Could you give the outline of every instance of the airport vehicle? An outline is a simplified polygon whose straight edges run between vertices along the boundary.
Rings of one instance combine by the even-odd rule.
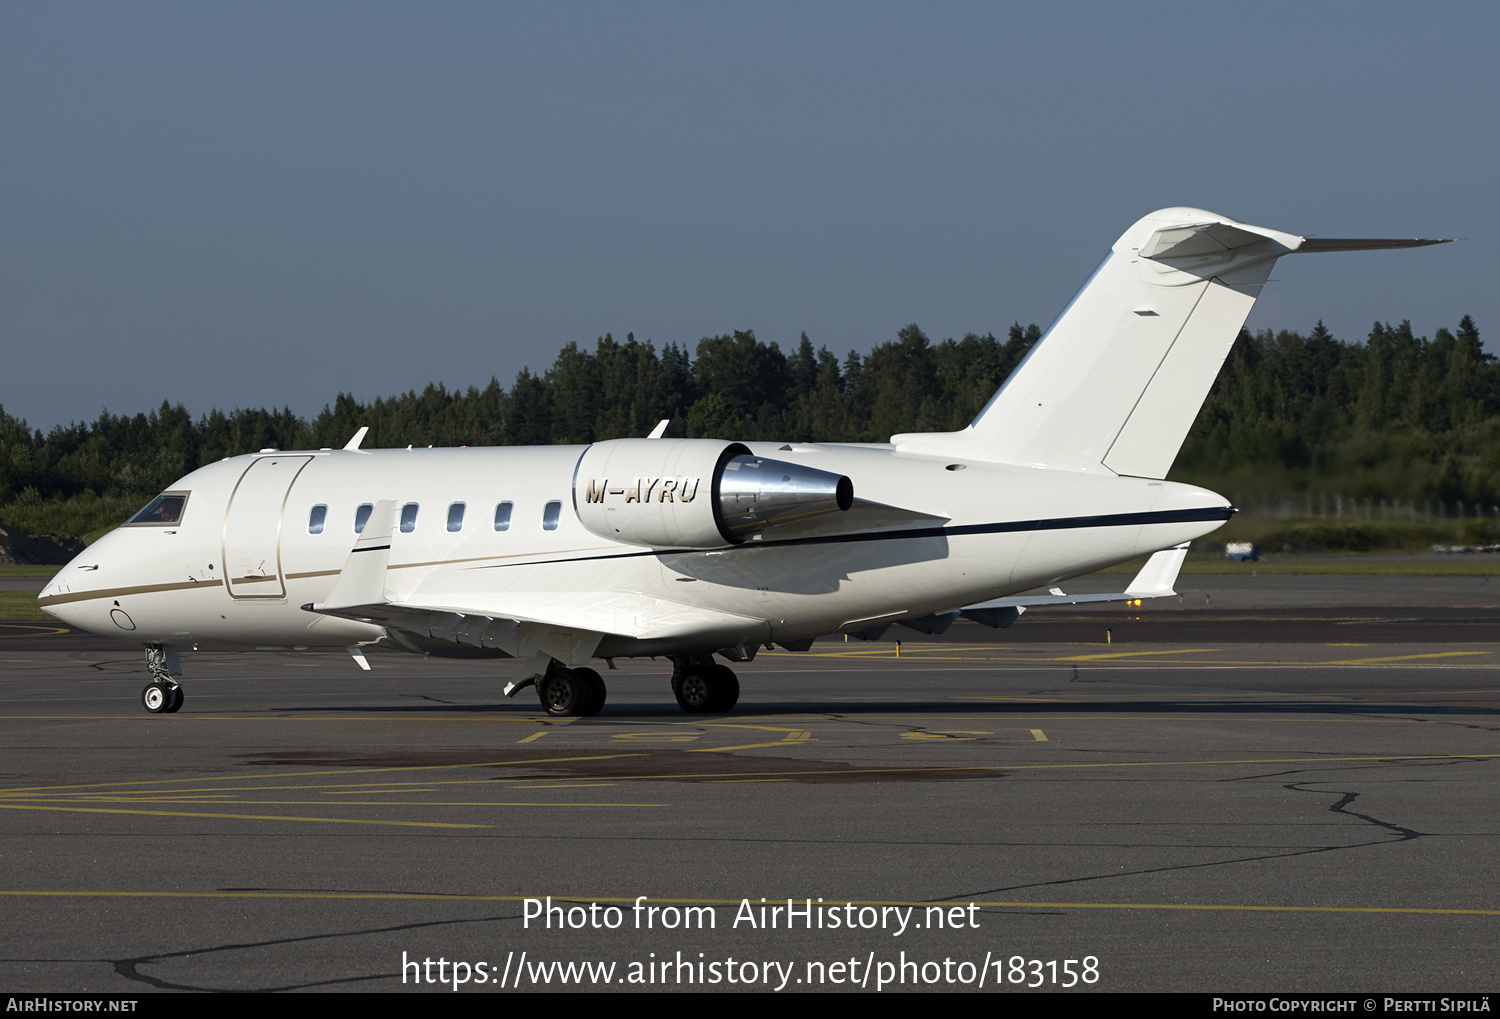
[[[677,700],[689,712],[729,710],[738,699],[738,679],[719,659],[744,662],[769,643],[798,652],[828,633],[876,640],[894,624],[936,634],[961,616],[1005,627],[1033,605],[1169,595],[1188,542],[1218,527],[1235,511],[1220,494],[1163,480],[1275,260],[1289,253],[1421,246],[1439,241],[1312,239],[1240,223],[1202,210],[1175,207],[1147,215],[1127,230],[1041,340],[969,426],[957,432],[899,434],[883,445],[768,443],[662,438],[665,421],[650,436],[559,447],[362,450],[363,428],[343,450],[259,451],[195,470],[60,571],[39,597],[39,606],[76,627],[142,640],[152,678],[141,698],[148,712],[174,712],[182,705],[180,648],[346,648],[363,668],[367,645],[392,645],[419,652],[506,655],[520,663],[506,693],[534,684],[546,711],[558,715],[591,714],[603,705],[607,689],[591,661],[667,655]],[[1129,590],[1070,599],[1057,582],[1155,552]],[[1016,595],[1049,584],[1048,595]]]

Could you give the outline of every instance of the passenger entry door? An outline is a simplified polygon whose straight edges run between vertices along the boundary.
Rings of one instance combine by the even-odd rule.
[[[231,597],[279,599],[286,593],[281,561],[280,542],[290,487],[313,457],[270,455],[255,459],[240,478],[231,496],[224,522],[222,548],[225,583]]]

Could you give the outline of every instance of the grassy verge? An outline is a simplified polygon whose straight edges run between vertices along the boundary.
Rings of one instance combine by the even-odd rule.
[[[1500,576],[1500,555],[1456,555],[1440,560],[1393,560],[1356,555],[1308,557],[1280,555],[1254,562],[1233,562],[1221,554],[1191,553],[1180,572],[1184,575],[1384,575],[1407,576]],[[1145,557],[1099,571],[1103,574],[1135,574],[1146,561]]]
[[[1500,543],[1500,531],[1493,522],[1477,519],[1456,519],[1419,523],[1411,521],[1311,518],[1284,518],[1241,513],[1197,543],[1181,570],[1184,575],[1387,575],[1412,576],[1500,576],[1500,555],[1453,554],[1448,556],[1392,560],[1390,556],[1431,553],[1433,544],[1476,545]],[[1227,542],[1249,542],[1260,546],[1264,558],[1256,562],[1233,562],[1221,552]],[[1099,571],[1110,574],[1135,573],[1144,562],[1144,558]]]
[[[1465,576],[1500,576],[1500,556],[1475,557],[1455,556],[1453,561],[1362,561],[1356,557],[1313,560],[1301,560],[1291,557],[1248,563],[1236,563],[1220,557],[1213,561],[1193,564],[1192,568],[1184,568],[1183,573],[1193,575],[1218,575],[1241,574],[1250,571],[1257,575],[1376,575],[1458,577]]]
[[[61,567],[57,565],[0,564],[0,578],[51,578]]]
[[[0,619],[9,620],[50,620],[54,619],[37,607],[37,591],[0,591]]]
[[[1320,518],[1281,518],[1241,513],[1202,540],[1215,543],[1250,542],[1260,545],[1264,554],[1408,553],[1429,551],[1433,544],[1491,544],[1500,542],[1500,530],[1493,521],[1477,519],[1452,519],[1428,523]]]

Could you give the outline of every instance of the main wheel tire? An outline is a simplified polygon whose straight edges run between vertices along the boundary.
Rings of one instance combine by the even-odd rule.
[[[588,686],[591,702],[588,709],[584,714],[590,716],[597,715],[605,704],[607,697],[607,687],[602,677],[596,670],[586,667],[571,670],[584,679]]]
[[[143,688],[141,698],[144,709],[150,713],[157,714],[167,711],[171,700],[171,695],[166,684],[158,682],[153,682],[148,684]]]
[[[740,685],[736,675],[728,666],[717,665],[713,666],[719,674],[720,686],[719,700],[711,710],[715,712],[730,712],[737,703],[740,693]]]
[[[707,713],[717,710],[715,706],[719,701],[723,684],[716,665],[693,665],[673,679],[673,691],[679,705],[687,713]]]
[[[536,685],[542,708],[550,715],[558,717],[574,717],[588,714],[592,697],[589,683],[574,670],[558,669],[536,681]]]
[[[181,686],[176,684],[168,686],[169,697],[169,701],[162,711],[165,713],[175,713],[182,707],[184,700],[184,694]]]

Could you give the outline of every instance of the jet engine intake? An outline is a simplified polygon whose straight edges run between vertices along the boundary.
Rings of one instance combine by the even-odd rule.
[[[618,439],[592,444],[579,460],[574,477],[574,506],[582,524],[595,535],[636,545],[678,548],[717,548],[740,543],[766,530],[849,509],[854,499],[850,478],[804,466],[755,456],[743,444],[704,439]]]

